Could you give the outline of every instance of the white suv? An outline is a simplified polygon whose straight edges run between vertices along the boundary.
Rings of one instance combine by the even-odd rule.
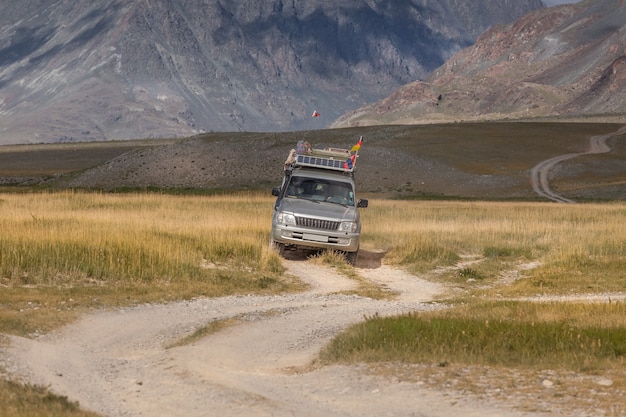
[[[368,200],[356,200],[353,164],[348,169],[342,158],[350,155],[348,150],[321,151],[323,156],[315,156],[316,151],[312,151],[313,156],[296,156],[286,164],[285,175],[281,186],[273,189],[271,194],[277,197],[273,214],[271,242],[282,255],[286,249],[333,249],[345,253],[348,263],[355,264],[358,256],[361,227],[359,208],[368,207]],[[328,156],[329,152],[340,156]]]

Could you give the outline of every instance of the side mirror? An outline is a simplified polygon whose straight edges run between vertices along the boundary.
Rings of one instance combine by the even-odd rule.
[[[357,205],[357,207],[362,208],[367,208],[368,206],[368,200],[366,199],[359,199]]]
[[[276,197],[280,195],[280,188],[278,187],[276,187],[272,189],[272,196],[276,196]]]

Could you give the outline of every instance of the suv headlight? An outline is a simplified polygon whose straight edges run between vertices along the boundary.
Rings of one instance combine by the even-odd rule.
[[[355,222],[341,222],[339,229],[340,231],[345,232],[351,232],[353,233],[357,231],[357,223]]]
[[[279,212],[277,216],[277,222],[282,224],[295,226],[296,224],[296,219],[294,215],[289,213]]]

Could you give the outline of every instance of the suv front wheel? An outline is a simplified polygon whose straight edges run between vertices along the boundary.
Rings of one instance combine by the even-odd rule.
[[[345,256],[347,263],[353,266],[357,264],[356,263],[358,258],[359,251],[357,248],[357,251],[353,252],[347,252],[346,251]]]
[[[285,244],[277,242],[272,239],[270,239],[270,248],[278,252],[278,254],[282,257],[284,256],[285,252]]]

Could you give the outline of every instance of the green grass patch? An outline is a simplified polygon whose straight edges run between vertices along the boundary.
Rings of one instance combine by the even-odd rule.
[[[466,307],[431,313],[410,314],[392,318],[370,317],[365,322],[351,327],[331,342],[319,355],[323,363],[383,362],[396,361],[411,363],[436,363],[441,364],[456,363],[491,366],[584,370],[624,367],[626,354],[626,329],[622,316],[626,311],[626,306],[622,303],[608,305],[576,307],[591,313],[603,313],[616,318],[612,323],[596,324],[570,321],[561,313],[562,306],[556,304],[552,305],[507,302],[503,303],[487,303]]]
[[[523,257],[529,259],[533,257],[532,249],[527,247],[520,248],[500,245],[502,246],[488,246],[483,249],[483,256],[487,258],[519,258]]]

